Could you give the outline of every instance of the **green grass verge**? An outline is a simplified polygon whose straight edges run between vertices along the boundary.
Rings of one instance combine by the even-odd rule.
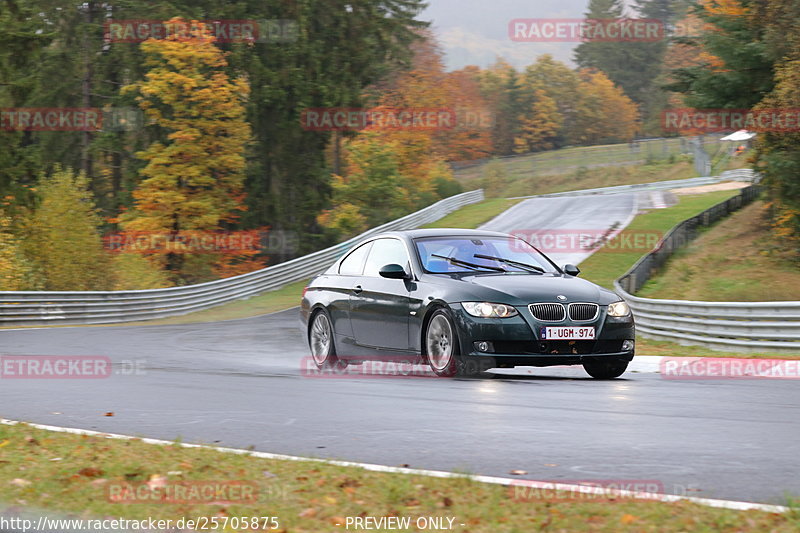
[[[475,229],[499,215],[520,201],[503,198],[491,198],[475,204],[469,205],[447,215],[439,220],[422,227],[424,228],[456,228]]]
[[[712,206],[741,193],[737,190],[694,195],[680,196],[678,204],[669,208],[653,210],[637,216],[625,230],[624,234],[634,235],[638,232],[647,235],[655,233],[662,235],[681,222],[698,214]],[[613,281],[621,276],[643,255],[649,250],[618,245],[612,239],[607,247],[599,250],[581,264],[582,277],[607,288],[613,288]]]
[[[774,233],[770,225],[767,208],[764,202],[757,201],[705,230],[689,245],[672,256],[663,269],[650,279],[637,294],[643,297],[651,298],[749,302],[758,301],[800,301],[800,270],[798,266],[798,259]]]
[[[662,235],[679,223],[698,214],[706,209],[737,194],[741,191],[721,191],[697,195],[679,196],[679,204],[666,209],[654,210],[636,217],[624,233],[655,232]],[[609,247],[598,251],[581,264],[582,277],[608,288],[613,288],[613,281],[623,275],[644,253],[640,249],[623,252],[615,249],[622,246],[613,246],[613,240]],[[641,355],[683,356],[696,357],[774,358],[779,359],[799,359],[800,355],[781,353],[763,353],[755,354],[734,352],[718,351],[697,346],[686,346],[666,341],[658,341],[637,337],[637,353]],[[653,294],[638,294],[645,297],[653,297]],[[675,297],[681,299],[686,297]]]
[[[554,501],[533,498],[515,499],[507,487],[477,483],[467,478],[445,479],[403,474],[380,473],[307,461],[280,461],[175,445],[160,445],[51,432],[20,424],[13,426],[0,425],[0,484],[3,504],[71,514],[81,518],[171,519],[207,517],[230,521],[224,531],[245,531],[234,526],[233,517],[276,517],[279,531],[319,533],[346,531],[346,517],[407,517],[414,521],[419,517],[453,518],[453,531],[468,533],[511,531],[686,532],[796,532],[800,526],[800,513],[793,509],[783,515],[750,510],[745,512],[706,507],[686,502],[670,503],[609,499]],[[245,482],[252,499],[214,503],[202,498],[180,504],[149,500],[141,503],[114,502],[109,495],[124,494],[123,487],[194,485],[198,487],[232,482]],[[542,459],[541,471],[530,473],[542,479],[548,479],[546,458]]]
[[[572,191],[582,189],[646,183],[676,179],[690,178],[696,176],[692,163],[684,158],[674,163],[657,163],[651,164],[588,168],[583,167],[563,173],[541,175],[532,170],[526,171],[522,169],[512,172],[505,171],[503,163],[494,162],[501,173],[499,178],[485,179],[483,170],[468,177],[464,177],[459,180],[465,189],[484,188],[490,197],[514,197]]]

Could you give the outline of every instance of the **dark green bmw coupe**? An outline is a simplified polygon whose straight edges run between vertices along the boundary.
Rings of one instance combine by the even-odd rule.
[[[473,230],[439,229],[385,233],[371,238],[354,247],[324,273],[314,278],[305,290],[301,307],[313,361],[320,369],[340,367],[369,360],[399,358],[407,362],[429,364],[437,376],[478,375],[492,367],[580,365],[594,378],[611,379],[623,374],[634,355],[635,324],[629,306],[614,293],[578,277],[579,269],[571,265],[560,267],[528,243],[515,237],[500,233]]]

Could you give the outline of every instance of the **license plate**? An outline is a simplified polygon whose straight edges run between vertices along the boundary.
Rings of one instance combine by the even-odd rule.
[[[541,332],[542,333],[541,338],[544,340],[595,340],[595,327],[544,327]]]

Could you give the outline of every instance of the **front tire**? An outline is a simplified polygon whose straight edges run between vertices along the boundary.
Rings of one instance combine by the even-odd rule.
[[[588,361],[584,362],[583,366],[586,372],[592,377],[596,379],[605,380],[614,379],[620,377],[627,369],[629,362],[627,361],[617,359],[605,360],[599,359],[601,360]]]
[[[316,365],[320,370],[335,369],[341,369],[347,364],[337,358],[334,340],[334,332],[330,318],[326,310],[322,309],[314,314],[309,328],[308,339],[312,357]]]
[[[433,314],[427,325],[424,338],[427,360],[434,373],[441,377],[464,377],[491,376],[491,374],[483,374],[487,370],[495,366],[494,360],[490,358],[476,357],[465,357],[461,355],[456,328],[448,313],[443,309],[438,309]]]

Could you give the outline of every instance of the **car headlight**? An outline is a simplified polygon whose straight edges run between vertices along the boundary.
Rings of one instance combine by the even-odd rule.
[[[608,306],[608,310],[607,312],[608,316],[617,317],[623,317],[628,316],[631,312],[629,305],[625,301],[620,301],[611,304]]]
[[[473,316],[483,318],[506,318],[514,316],[518,314],[516,309],[510,305],[482,302],[463,302],[462,305],[466,312]]]

